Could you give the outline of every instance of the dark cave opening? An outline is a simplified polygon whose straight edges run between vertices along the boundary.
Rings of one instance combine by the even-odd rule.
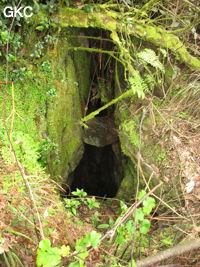
[[[83,129],[84,154],[77,167],[70,176],[70,190],[74,192],[77,188],[82,189],[90,195],[102,197],[115,197],[119,188],[123,175],[121,153],[118,135],[114,121],[114,106],[112,106],[102,111],[93,118],[89,120],[85,123],[87,127]],[[115,87],[114,76],[115,62],[109,55],[98,53],[90,53],[90,86],[87,100],[84,109],[85,113],[84,116],[100,108],[113,99],[114,95],[114,85]],[[88,47],[113,51],[113,43],[109,41],[109,33],[105,31],[93,29],[89,29],[89,31],[86,31],[86,36],[90,36],[93,38],[88,39]]]
[[[112,197],[116,196],[121,180],[122,174],[122,168],[120,163],[119,165],[119,155],[116,154],[116,149],[117,148],[113,149],[113,145],[108,145],[104,147],[98,147],[86,144],[85,145],[85,151],[83,156],[79,164],[72,174],[71,179],[72,177],[71,191],[75,191],[77,188],[82,189],[90,195],[102,197]]]

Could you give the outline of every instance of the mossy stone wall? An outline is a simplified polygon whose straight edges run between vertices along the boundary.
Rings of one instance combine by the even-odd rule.
[[[50,153],[48,161],[49,169],[50,172],[55,179],[60,177],[66,181],[68,180],[69,173],[73,171],[79,162],[83,154],[82,128],[80,124],[80,120],[83,115],[84,101],[86,100],[89,88],[89,67],[90,63],[85,52],[77,52],[73,53],[69,52],[68,47],[79,43],[78,39],[71,41],[67,40],[67,36],[70,36],[68,31],[65,36],[64,32],[58,42],[54,50],[49,52],[48,57],[51,62],[57,90],[57,94],[49,104],[47,109],[48,135],[52,141],[58,145],[58,149]]]

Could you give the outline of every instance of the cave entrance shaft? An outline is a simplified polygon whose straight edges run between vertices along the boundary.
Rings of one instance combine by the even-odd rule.
[[[75,170],[72,174],[72,178],[71,189],[73,192],[77,188],[82,189],[88,193],[89,195],[93,195],[103,197],[114,197],[118,190],[122,177],[122,170],[121,157],[119,147],[119,143],[112,145],[108,145],[104,147],[98,147],[86,144],[85,145],[85,150],[82,158],[79,164]]]
[[[77,167],[70,176],[70,185],[71,191],[75,191],[77,188],[82,189],[88,193],[89,195],[112,197],[116,196],[118,190],[123,176],[123,171],[120,146],[118,136],[115,131],[114,120],[114,106],[113,106],[101,112],[94,118],[88,122],[88,131],[84,130],[84,153]],[[111,101],[114,96],[114,91],[115,85],[114,78],[115,60],[109,55],[105,53],[90,53],[90,87],[85,107],[85,112],[84,116],[94,111],[110,101]],[[91,29],[84,34],[92,36],[88,40],[88,47],[96,48],[100,50],[108,50],[113,51],[114,47],[113,43],[109,41],[110,37],[110,33],[105,31],[95,29]]]

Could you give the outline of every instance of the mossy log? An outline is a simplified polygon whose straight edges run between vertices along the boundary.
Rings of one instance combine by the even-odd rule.
[[[187,50],[185,46],[177,36],[171,33],[159,26],[147,23],[143,20],[134,20],[134,17],[130,17],[131,19],[131,24],[126,24],[121,14],[117,12],[112,11],[98,12],[91,12],[89,13],[83,10],[74,9],[68,8],[62,8],[58,14],[54,16],[54,20],[57,24],[54,22],[55,27],[58,23],[59,27],[77,27],[86,28],[90,27],[99,28],[113,32],[123,32],[130,35],[152,43],[157,46],[165,48],[171,50],[177,59],[184,63],[189,67],[194,70],[200,70],[200,60],[190,54]]]

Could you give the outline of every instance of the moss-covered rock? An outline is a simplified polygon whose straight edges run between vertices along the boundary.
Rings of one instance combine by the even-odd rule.
[[[69,172],[72,172],[77,165],[83,154],[82,129],[80,124],[80,120],[82,116],[82,107],[88,91],[89,75],[89,63],[84,52],[77,52],[74,59],[74,54],[66,52],[68,47],[74,45],[73,42],[67,41],[64,35],[59,41],[55,49],[49,52],[48,57],[52,64],[53,76],[55,80],[56,94],[52,100],[48,105],[47,115],[48,127],[48,135],[58,146],[58,150],[52,152],[49,157],[49,169],[52,175],[57,177],[61,176],[67,179]],[[56,54],[56,60],[54,59]]]
[[[73,53],[68,51],[68,47],[80,45],[78,37],[80,31],[76,30],[65,30],[60,32],[56,42],[52,45],[46,45],[42,44],[42,35],[40,40],[42,54],[37,56],[33,53],[37,52],[35,35],[36,33],[31,32],[27,47],[24,51],[24,58],[15,64],[9,66],[9,79],[15,79],[13,94],[11,86],[4,86],[5,90],[0,94],[0,104],[5,113],[2,117],[7,118],[8,130],[12,128],[16,150],[26,158],[30,155],[29,161],[34,158],[33,166],[41,163],[44,167],[48,162],[48,168],[53,178],[62,182],[77,165],[83,153],[82,130],[80,122],[84,105],[88,96],[90,63],[86,54],[83,50]],[[0,69],[0,79],[3,81],[6,75],[4,70]],[[31,142],[38,145],[31,151]],[[26,168],[26,162],[20,157]],[[16,105],[13,107],[13,100]],[[25,143],[29,144],[24,148]],[[71,35],[76,36],[71,39]],[[21,135],[20,139],[16,137]],[[48,161],[45,160],[48,155]]]
[[[131,198],[134,198],[135,187],[136,185],[136,180],[135,178],[136,176],[133,169],[133,165],[131,161],[128,161],[127,164],[124,164],[124,176],[120,186],[117,194],[117,198],[122,199],[128,201],[130,201]]]

